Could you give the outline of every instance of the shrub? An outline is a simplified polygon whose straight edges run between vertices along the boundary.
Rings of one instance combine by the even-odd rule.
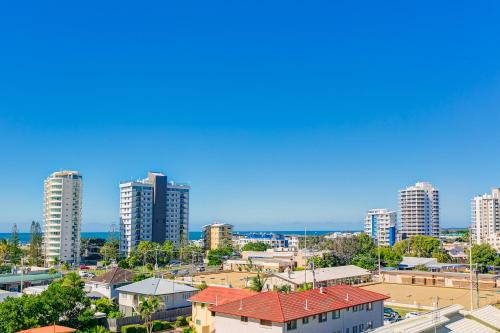
[[[180,327],[187,326],[188,324],[187,320],[183,317],[182,316],[178,316],[175,323],[174,324],[175,327]]]
[[[122,318],[123,316],[123,314],[119,311],[111,311],[110,313],[109,311],[108,318]]]
[[[192,317],[191,316],[187,316],[186,319],[186,320],[189,324],[192,320]]]
[[[173,327],[172,323],[171,323],[167,321],[162,321],[162,329],[164,330],[173,328]]]
[[[126,325],[122,326],[121,331],[121,333],[147,333],[147,329],[143,325],[139,325],[135,324],[136,325]]]
[[[196,333],[194,329],[195,328],[189,327],[187,327],[183,329],[182,333]]]
[[[161,321],[159,320],[155,320],[153,321],[152,330],[154,332],[159,331],[163,329],[163,325]]]

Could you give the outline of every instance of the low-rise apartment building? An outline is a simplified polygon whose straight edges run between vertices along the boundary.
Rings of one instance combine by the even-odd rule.
[[[204,246],[205,250],[213,250],[218,249],[221,245],[224,239],[231,239],[233,230],[233,226],[231,224],[221,223],[214,223],[212,224],[206,225],[202,227],[203,241]]]
[[[214,317],[209,309],[210,306],[216,306],[240,300],[241,299],[255,295],[257,292],[245,289],[210,286],[199,292],[190,298],[189,300],[192,304],[192,322],[196,333],[209,333],[215,331],[215,326],[213,322]]]
[[[135,314],[135,310],[139,304],[142,297],[155,296],[160,298],[161,305],[159,310],[165,309],[165,310],[191,307],[191,303],[187,300],[199,290],[184,284],[177,283],[172,280],[157,278],[150,278],[144,280],[117,288],[119,295],[118,303],[120,312],[126,316],[131,316]]]
[[[264,332],[331,333],[357,333],[383,326],[384,301],[388,296],[350,286],[340,285],[299,292],[288,293],[270,292],[265,292],[235,301],[208,308],[214,316],[215,329],[217,333],[251,332],[256,333]]]
[[[354,265],[342,266],[325,268],[321,268],[313,270],[295,271],[289,271],[282,273],[276,273],[272,275],[266,280],[265,289],[268,290],[272,290],[276,287],[290,286],[292,291],[307,283],[313,283],[317,287],[323,286],[324,287],[335,285],[346,284],[346,285],[357,284],[371,281],[372,275],[369,271]]]
[[[281,234],[269,233],[250,233],[246,234],[240,234],[234,236],[234,241],[237,246],[241,249],[245,245],[249,243],[264,243],[268,245],[272,248],[288,248],[289,244],[288,238]]]

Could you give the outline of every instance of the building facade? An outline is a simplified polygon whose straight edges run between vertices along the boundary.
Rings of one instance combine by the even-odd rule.
[[[162,243],[166,240],[172,241],[177,246],[188,241],[189,225],[189,186],[172,182],[167,182],[167,177],[161,173],[151,171],[146,179],[132,182],[124,182],[120,184],[120,255],[127,256],[137,246],[140,241],[150,241]]]
[[[381,246],[393,246],[396,240],[397,224],[397,213],[394,211],[390,211],[387,209],[373,209],[369,210],[365,218],[364,228],[365,232],[372,237],[375,243]]]
[[[231,224],[221,223],[215,223],[203,226],[202,230],[203,234],[203,242],[205,250],[212,250],[217,249],[221,246],[223,239],[232,239],[233,227]]]
[[[52,264],[57,260],[75,264],[79,264],[80,260],[80,243],[82,196],[82,176],[76,171],[60,171],[52,174],[44,181],[44,253],[46,266]]]
[[[417,235],[422,235],[435,237],[439,237],[439,191],[429,183],[418,182],[413,186],[411,186],[399,192],[400,202],[401,239],[405,239]]]
[[[272,248],[289,248],[289,239],[285,236],[281,234],[271,233],[247,233],[249,234],[239,235],[235,236],[235,243],[240,249],[244,246],[249,243],[264,243],[268,245]]]
[[[477,196],[472,199],[471,211],[472,213],[472,233],[473,241],[478,244],[488,244],[495,248],[500,253],[500,188],[493,188],[491,194],[485,194],[481,196]]]
[[[321,333],[359,333],[383,326],[384,301],[388,296],[349,286],[333,286],[300,292],[285,293],[273,292],[267,292],[244,298],[236,301],[208,308],[214,315],[213,323],[217,333],[249,332],[288,332]]]

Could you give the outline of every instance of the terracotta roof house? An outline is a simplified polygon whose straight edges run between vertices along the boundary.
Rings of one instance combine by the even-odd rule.
[[[131,271],[116,267],[102,275],[96,277],[86,283],[86,291],[93,295],[101,295],[108,298],[114,298],[118,296],[118,292],[116,289],[122,286],[132,283],[134,274]]]
[[[387,296],[377,293],[346,285],[337,285],[307,291],[290,293],[266,292],[224,304],[210,307],[214,317],[215,329],[217,333],[244,332],[309,332],[320,333],[345,332],[356,333],[382,326],[383,322],[383,303]]]
[[[20,331],[16,332],[18,333],[67,333],[74,332],[77,330],[75,329],[58,325],[49,325],[51,326],[39,327]]]
[[[207,309],[212,305],[220,305],[240,300],[258,294],[257,292],[245,289],[231,288],[215,286],[210,286],[189,298],[189,300],[192,304],[192,319],[196,332],[213,332],[215,328],[213,324],[213,318],[212,313]]]

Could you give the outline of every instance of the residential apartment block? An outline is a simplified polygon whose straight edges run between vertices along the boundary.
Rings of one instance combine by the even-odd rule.
[[[417,235],[423,235],[435,237],[439,237],[439,191],[433,187],[430,183],[419,182],[399,192],[400,202],[401,239],[405,239]]]
[[[249,233],[247,234],[243,234],[235,235],[234,240],[235,238],[235,243],[240,249],[244,246],[249,243],[254,243],[258,242],[267,244],[272,248],[289,248],[289,238],[281,234],[271,233]],[[297,244],[298,242],[298,236],[297,238]]]
[[[396,240],[397,214],[395,211],[390,211],[387,209],[370,209],[365,218],[364,231],[373,238],[374,242],[382,246],[393,246]]]
[[[485,194],[481,196],[477,196],[472,199],[471,212],[472,210],[472,231],[473,241],[478,244],[489,244],[499,252],[500,252],[500,188],[493,188],[491,194]]]
[[[56,260],[75,264],[79,264],[80,260],[80,243],[82,196],[82,176],[76,171],[60,171],[52,174],[44,181],[44,252],[46,265],[53,264]]]
[[[215,317],[214,321],[216,333],[252,332],[256,333],[263,332],[332,333],[359,333],[379,327],[383,325],[384,300],[388,298],[387,296],[350,286],[344,285],[327,287],[300,292],[284,293],[270,291],[259,294],[209,308]]]
[[[232,239],[233,227],[231,224],[221,223],[215,223],[207,225],[202,227],[203,239],[204,248],[207,250],[212,250],[217,249],[221,246],[223,239]]]
[[[177,246],[188,241],[189,223],[189,186],[172,182],[167,182],[167,177],[161,173],[155,172],[150,172],[147,179],[120,183],[120,254],[127,256],[134,249],[140,241],[153,241],[161,244],[166,240],[172,241]]]

